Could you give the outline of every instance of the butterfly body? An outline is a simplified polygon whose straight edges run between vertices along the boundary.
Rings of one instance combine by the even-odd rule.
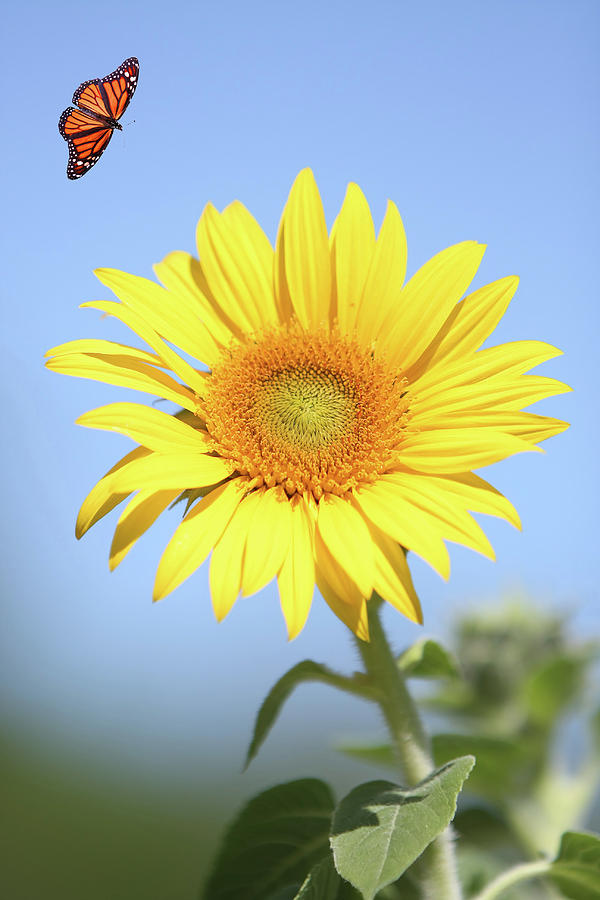
[[[73,106],[65,109],[60,118],[58,126],[60,134],[68,142],[69,156],[67,175],[69,179],[77,179],[86,173],[98,160],[108,145],[114,130],[122,130],[119,120],[127,107],[136,89],[139,73],[139,62],[134,56],[124,61],[114,72],[102,79],[91,79],[81,84],[73,95]]]

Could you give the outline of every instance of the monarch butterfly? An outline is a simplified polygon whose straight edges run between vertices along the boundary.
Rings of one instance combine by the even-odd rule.
[[[58,124],[59,132],[68,143],[69,157],[67,168],[67,178],[76,179],[83,175],[97,162],[107,146],[115,129],[123,130],[118,121],[127,107],[136,89],[139,73],[139,64],[137,58],[129,57],[116,70],[104,78],[88,80],[79,86],[73,96],[72,103],[79,108],[70,107],[63,111]]]

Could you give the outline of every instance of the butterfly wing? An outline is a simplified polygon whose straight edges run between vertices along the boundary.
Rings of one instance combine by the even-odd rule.
[[[59,131],[63,137],[68,142],[69,156],[67,167],[67,175],[69,179],[77,179],[87,172],[98,160],[108,145],[113,132],[113,127],[100,119],[87,114],[85,111],[69,107],[62,114],[59,121]]]
[[[130,101],[135,91],[139,75],[139,64],[137,58],[129,57],[113,72],[104,78],[89,80],[80,85],[73,95],[73,104],[98,116],[115,122],[122,116]]]

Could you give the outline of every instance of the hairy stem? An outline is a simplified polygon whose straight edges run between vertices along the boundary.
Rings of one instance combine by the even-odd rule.
[[[369,618],[370,642],[356,641],[362,659],[373,686],[378,689],[378,702],[391,735],[406,785],[413,786],[429,775],[434,768],[429,739],[424,730],[414,702],[407,689],[404,677],[399,668],[382,626],[379,615],[380,599],[374,595],[369,602]],[[462,894],[456,868],[454,849],[451,830],[447,829],[429,845],[416,864],[418,868],[424,900],[461,900]]]

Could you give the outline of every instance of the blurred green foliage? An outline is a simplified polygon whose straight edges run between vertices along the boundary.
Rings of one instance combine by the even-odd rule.
[[[538,853],[555,854],[563,832],[590,824],[600,781],[598,744],[594,737],[594,720],[598,700],[595,682],[600,645],[570,638],[567,620],[521,601],[461,618],[456,624],[454,649],[461,666],[462,679],[445,681],[425,699],[428,708],[450,728],[434,736],[435,757],[438,764],[469,747],[478,760],[464,797],[472,816],[473,809],[493,816],[507,827],[515,851],[533,858]],[[469,829],[470,839],[475,839],[476,833]],[[457,828],[462,828],[459,814]]]
[[[599,643],[570,637],[567,618],[546,612],[521,599],[495,608],[483,607],[458,619],[451,638],[452,656],[461,667],[426,665],[426,660],[443,659],[442,647],[435,651],[431,641],[421,642],[398,656],[398,665],[409,675],[435,683],[419,700],[429,713],[436,765],[472,752],[477,763],[463,789],[454,823],[466,897],[474,896],[493,876],[514,863],[556,854],[563,832],[583,828],[598,828],[598,791],[600,783],[600,752],[597,682]],[[380,743],[340,748],[347,753],[380,766],[397,767],[391,746]],[[554,887],[528,883],[505,893],[507,900],[557,897]],[[411,669],[406,667],[408,659],[415,661]]]
[[[433,641],[424,639],[399,656],[398,665],[415,685],[420,680],[420,703],[428,710],[437,765],[472,753],[478,760],[461,794],[454,824],[458,839],[459,860],[467,897],[474,896],[494,875],[515,863],[557,853],[562,833],[582,828],[598,828],[598,798],[600,717],[593,679],[599,645],[570,637],[567,620],[521,602],[466,615],[457,621],[449,652]],[[6,740],[0,754],[3,773],[3,836],[0,866],[0,895],[8,900],[177,900],[197,900],[216,852],[218,839],[231,810],[241,805],[238,798],[224,797],[223,786],[201,777],[174,792],[167,782],[149,786],[61,753],[41,755],[31,743]],[[395,758],[386,744],[341,748],[378,768],[396,768]],[[562,896],[546,882],[529,882],[505,892],[506,900],[532,900]],[[420,894],[410,867],[400,881],[380,891],[381,900],[418,900]],[[315,884],[332,882],[332,872],[316,863],[304,889],[307,898],[315,896]],[[358,894],[346,886],[345,900]],[[292,776],[298,761],[289,759]]]
[[[222,796],[216,797],[208,784],[192,784],[186,797],[181,790],[169,794],[164,786],[141,783],[90,760],[76,759],[72,753],[49,753],[18,741],[5,741],[0,753],[2,772],[2,829],[0,869],[0,895],[7,900],[180,900],[194,900],[211,856],[215,853],[217,836],[214,831],[224,814]]]

